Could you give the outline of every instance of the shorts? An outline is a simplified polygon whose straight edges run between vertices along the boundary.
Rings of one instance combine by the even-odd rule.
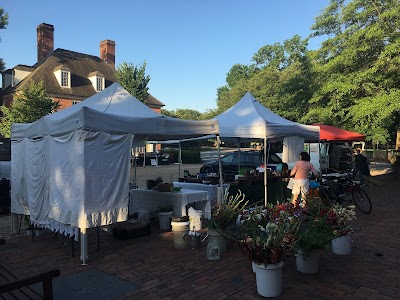
[[[296,195],[300,194],[307,195],[309,190],[309,179],[295,179],[294,182],[292,190],[292,194]]]

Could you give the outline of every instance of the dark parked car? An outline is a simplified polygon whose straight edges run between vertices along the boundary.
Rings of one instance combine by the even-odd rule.
[[[249,168],[256,169],[261,166],[263,168],[263,154],[259,151],[235,151],[221,157],[222,172],[225,181],[233,181],[241,168]],[[210,177],[219,176],[219,164],[218,160],[206,163],[201,167],[200,171],[201,177]],[[270,153],[268,159],[268,164],[267,168],[270,168],[271,170],[275,170],[277,165],[282,162],[281,158],[274,153]]]

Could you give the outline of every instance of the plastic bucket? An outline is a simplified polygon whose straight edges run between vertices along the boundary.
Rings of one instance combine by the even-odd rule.
[[[352,251],[352,239],[350,235],[346,235],[332,240],[332,252],[336,254],[343,255],[350,255]]]
[[[176,222],[172,221],[171,224],[173,235],[173,239],[174,247],[178,249],[183,249],[187,248],[186,242],[184,238],[184,234],[188,234],[189,232],[189,222]]]
[[[296,255],[296,263],[297,271],[307,274],[314,274],[318,273],[319,258],[320,254],[319,252],[313,252],[306,258],[303,257],[301,249],[299,249],[297,254]]]
[[[171,229],[171,218],[173,214],[173,211],[169,212],[159,212],[159,218],[160,230],[163,231],[170,231]]]
[[[200,210],[194,210],[196,211],[189,212],[190,230],[193,231],[200,231],[202,228],[202,222],[203,212]]]

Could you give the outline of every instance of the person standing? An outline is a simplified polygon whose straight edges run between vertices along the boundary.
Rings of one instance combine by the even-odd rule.
[[[315,177],[318,177],[318,173],[314,167],[310,162],[310,155],[306,152],[300,152],[300,160],[296,162],[295,166],[291,172],[290,177],[294,176],[294,183],[292,189],[292,193],[293,195],[292,200],[292,204],[296,206],[298,203],[298,197],[300,193],[303,201],[304,206],[306,202],[306,197],[308,193],[309,189],[309,180],[308,176],[310,171],[314,174]]]
[[[368,162],[366,157],[360,152],[362,152],[360,148],[356,148],[356,154],[354,157],[354,162],[353,179],[358,174],[359,179],[360,181],[360,185],[364,185],[365,184],[364,175],[368,176],[369,170]]]

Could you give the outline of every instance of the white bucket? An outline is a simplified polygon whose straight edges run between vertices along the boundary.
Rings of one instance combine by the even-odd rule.
[[[171,229],[171,220],[173,213],[173,211],[169,212],[159,212],[159,218],[160,230],[163,231],[170,231]]]
[[[346,235],[338,238],[333,239],[332,242],[332,252],[336,254],[343,255],[350,255],[352,251],[352,239],[350,235]]]
[[[200,231],[202,228],[202,222],[203,212],[200,210],[189,209],[188,213],[189,217],[190,225],[190,230],[193,231]]]
[[[188,234],[189,230],[189,222],[174,222],[172,221],[171,223],[173,235],[173,239],[174,247],[178,249],[182,249],[187,248],[186,242],[184,238],[184,234]]]
[[[296,255],[296,266],[298,271],[302,273],[309,274],[313,274],[318,273],[319,258],[320,254],[319,252],[315,251],[311,253],[310,254],[306,259],[303,257],[301,249],[299,249],[297,254]]]
[[[281,294],[282,288],[282,272],[283,262],[276,264],[266,264],[268,265],[254,263],[254,265],[256,276],[257,291],[259,295],[266,297],[277,297]]]

